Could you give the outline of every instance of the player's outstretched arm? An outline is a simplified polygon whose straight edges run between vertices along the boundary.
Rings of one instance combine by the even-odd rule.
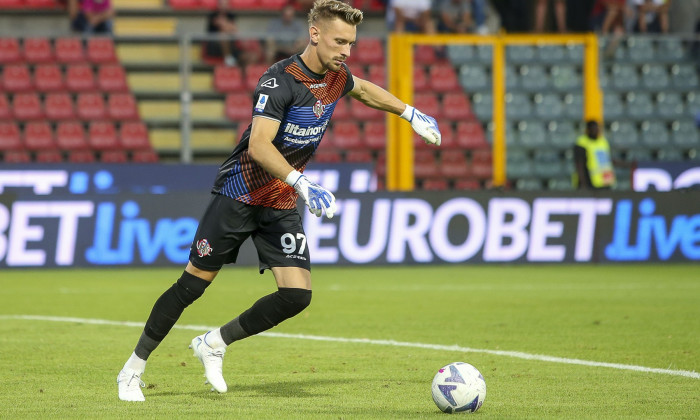
[[[254,117],[252,124],[248,151],[251,158],[270,174],[284,181],[295,189],[305,202],[311,213],[320,217],[325,210],[327,218],[332,218],[336,210],[335,198],[332,193],[316,183],[311,182],[308,178],[291,166],[272,143],[281,123],[277,121],[262,117]]]
[[[382,88],[368,81],[353,76],[354,86],[349,95],[370,107],[393,113],[410,122],[414,131],[420,135],[427,144],[434,144],[438,146],[441,144],[441,134],[435,119],[404,103],[389,92]]]

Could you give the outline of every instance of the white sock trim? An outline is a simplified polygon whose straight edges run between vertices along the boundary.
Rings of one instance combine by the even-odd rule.
[[[216,348],[220,348],[227,347],[221,335],[220,328],[207,332],[204,337],[204,341],[209,347]]]
[[[134,353],[132,354],[125,364],[124,368],[142,373],[144,372],[147,361],[140,358]]]

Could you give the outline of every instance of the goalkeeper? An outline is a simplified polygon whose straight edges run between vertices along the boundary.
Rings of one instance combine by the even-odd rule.
[[[313,214],[332,218],[337,208],[332,192],[308,179],[302,172],[320,142],[337,102],[347,94],[368,106],[396,114],[407,120],[427,143],[440,145],[441,135],[434,119],[403,103],[384,89],[352,75],[345,63],[356,40],[356,27],[363,19],[362,12],[338,0],[316,0],[308,16],[310,42],[303,52],[272,65],[260,79],[254,93],[253,120],[230,156],[221,166],[214,184],[210,201],[201,220],[191,247],[189,263],[179,279],[156,301],[133,353],[117,376],[119,399],[129,401],[144,401],[141,376],[149,356],[166,336],[186,307],[202,295],[224,264],[235,262],[241,244],[250,236],[258,252],[260,273],[270,268],[276,281],[277,291],[260,299],[229,323],[194,338],[191,343],[194,354],[203,365],[207,382],[218,392],[227,392],[227,385],[222,375],[222,362],[227,346],[234,342],[267,330],[304,310],[311,302],[310,259],[301,217],[295,207],[299,195]]]

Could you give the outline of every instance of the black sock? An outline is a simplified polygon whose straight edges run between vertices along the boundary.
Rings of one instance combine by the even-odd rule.
[[[210,282],[197,277],[184,271],[182,275],[167,291],[162,294],[156,302],[147,321],[142,335],[138,342],[134,351],[139,358],[146,360],[169,332],[179,318],[185,308],[191,304],[204,293],[205,289],[209,286]]]
[[[281,322],[296,315],[302,311],[310,304],[312,292],[311,290],[296,288],[279,288],[278,291],[260,299],[250,308],[233,320],[220,328],[221,334],[225,344],[229,345],[233,342],[267,330],[277,325]]]

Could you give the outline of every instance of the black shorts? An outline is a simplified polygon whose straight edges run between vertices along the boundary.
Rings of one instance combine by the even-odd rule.
[[[207,271],[219,271],[224,264],[235,263],[241,246],[246,239],[251,236],[258,254],[260,273],[272,267],[298,267],[310,270],[310,257],[301,218],[297,209],[282,210],[266,207],[249,205],[219,194],[213,194],[209,204],[199,224],[190,252],[190,262],[197,268]]]

